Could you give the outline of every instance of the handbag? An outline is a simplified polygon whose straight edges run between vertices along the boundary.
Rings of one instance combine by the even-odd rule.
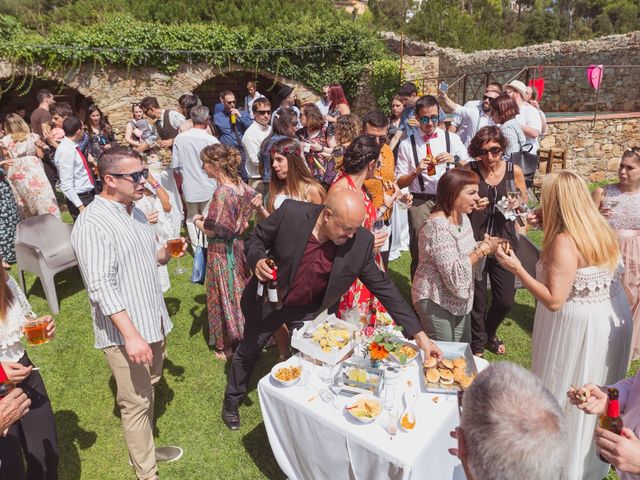
[[[204,284],[205,279],[206,275],[207,255],[207,249],[202,246],[196,246],[195,249],[194,256],[192,273],[191,278],[191,282],[194,283]],[[199,231],[198,234],[199,243],[204,243],[204,236],[203,232]]]
[[[529,188],[533,186],[535,174],[539,164],[539,156],[530,152],[534,146],[530,144],[520,145],[520,150],[511,154],[510,161],[521,168],[524,174],[526,187]]]

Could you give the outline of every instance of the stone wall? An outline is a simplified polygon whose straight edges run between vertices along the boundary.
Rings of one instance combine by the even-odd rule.
[[[130,119],[131,105],[146,96],[156,96],[162,108],[177,109],[177,99],[184,93],[191,92],[203,83],[229,72],[244,71],[241,66],[232,66],[222,69],[203,63],[182,66],[177,72],[169,74],[154,68],[138,68],[130,70],[115,67],[95,68],[90,65],[84,65],[75,70],[64,73],[48,72],[41,68],[35,71],[39,77],[60,81],[87,97],[90,97],[109,118],[118,138],[123,139],[126,122]],[[276,78],[268,72],[259,72],[261,76],[276,80],[280,84],[287,84],[295,88],[301,101],[316,101],[318,96],[299,82],[281,77]],[[0,63],[0,79],[6,79],[14,75],[21,75],[25,73],[21,67],[4,61]],[[245,84],[237,85],[237,92],[245,91]],[[30,92],[34,97],[36,92]]]
[[[463,75],[467,75],[467,100],[480,95],[487,78],[486,72],[493,72],[489,79],[504,82],[516,76],[523,81],[527,78],[526,72],[521,72],[525,67],[542,65],[549,66],[541,72],[546,81],[542,104],[543,110],[553,112],[574,112],[593,111],[595,104],[595,92],[588,83],[586,77],[586,67],[591,64],[616,65],[637,65],[629,68],[605,68],[599,102],[599,111],[640,111],[640,97],[637,93],[637,79],[640,74],[640,31],[623,35],[614,35],[586,41],[556,42],[506,50],[489,50],[466,53],[453,49],[439,47],[435,44],[405,40],[404,46],[405,62],[418,65],[426,58],[437,58],[437,72],[432,68],[420,69],[418,78],[427,78],[425,92],[434,92],[440,79],[445,79],[451,84]],[[391,50],[400,53],[400,36],[385,32],[382,36]],[[459,81],[451,90],[452,96],[461,102],[463,81]],[[529,70],[529,78],[541,75],[537,70]],[[574,68],[563,68],[578,65]]]
[[[604,115],[593,124],[592,118],[585,117],[570,119],[549,119],[549,131],[541,143],[541,148],[561,148],[567,150],[567,167],[577,172],[588,182],[602,181],[606,178],[615,178],[622,153],[627,148],[640,145],[640,113],[616,115]]]

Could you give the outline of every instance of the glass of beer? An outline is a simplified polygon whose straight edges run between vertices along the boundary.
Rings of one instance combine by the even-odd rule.
[[[180,237],[171,239],[166,242],[166,246],[167,250],[172,257],[177,258],[177,265],[174,271],[175,274],[178,275],[185,273],[185,269],[182,265],[180,255],[183,250],[184,240]]]
[[[48,319],[41,317],[42,318],[30,319],[23,325],[23,330],[26,337],[28,345],[33,346],[45,344],[50,340],[47,335],[46,328],[49,322]]]

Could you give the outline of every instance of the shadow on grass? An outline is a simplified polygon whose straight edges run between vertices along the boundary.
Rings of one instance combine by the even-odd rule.
[[[181,300],[177,298],[171,297],[165,297],[165,301],[167,309],[168,312],[170,317],[175,317],[178,313],[180,309]]]
[[[165,378],[165,373],[175,377],[177,382],[183,381],[183,376],[185,372],[185,368],[179,365],[174,364],[170,359],[166,358],[164,361],[163,375],[154,388],[154,408],[153,433],[155,437],[159,436],[159,430],[157,426],[157,421],[166,411],[168,403],[171,403],[175,395],[173,389],[170,388]],[[113,414],[116,418],[121,418],[120,410],[117,404],[117,387],[115,379],[112,374],[109,379],[109,385],[114,399]]]
[[[392,269],[389,269],[387,272],[388,276],[400,291],[403,296],[408,302],[410,305],[414,305],[411,299],[411,284],[408,276]]]
[[[60,308],[62,303],[66,299],[85,289],[78,267],[74,267],[57,274],[54,279],[59,306]],[[28,286],[26,293],[27,297],[34,295],[46,300],[42,284],[37,276],[25,271],[25,282],[27,286],[29,285],[32,279],[34,280],[30,288]],[[12,267],[17,273],[17,266]]]
[[[57,429],[57,436],[58,446],[60,453],[60,464],[64,466],[65,480],[79,480],[81,477],[81,462],[78,449],[85,450],[93,446],[97,439],[97,433],[85,430],[79,426],[79,419],[76,413],[70,410],[60,410],[54,413]]]
[[[192,318],[192,323],[189,332],[189,336],[192,337],[201,331],[204,340],[207,345],[209,344],[209,334],[207,302],[205,293],[195,296],[194,300],[196,303],[190,310],[190,314]]]
[[[516,300],[505,322],[510,319],[520,326],[520,328],[524,331],[531,337],[533,328],[533,324],[535,313],[535,307],[525,303],[518,302],[518,296],[516,296]]]
[[[242,440],[245,449],[254,462],[257,467],[265,477],[274,480],[283,480],[287,478],[280,469],[273,455],[265,453],[265,447],[269,444],[263,421],[252,430],[243,437]]]

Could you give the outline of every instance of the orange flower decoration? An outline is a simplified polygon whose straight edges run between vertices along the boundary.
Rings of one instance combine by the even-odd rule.
[[[370,351],[370,355],[372,360],[382,360],[386,359],[389,353],[385,348],[384,345],[381,345],[375,342],[371,342],[369,349]]]

